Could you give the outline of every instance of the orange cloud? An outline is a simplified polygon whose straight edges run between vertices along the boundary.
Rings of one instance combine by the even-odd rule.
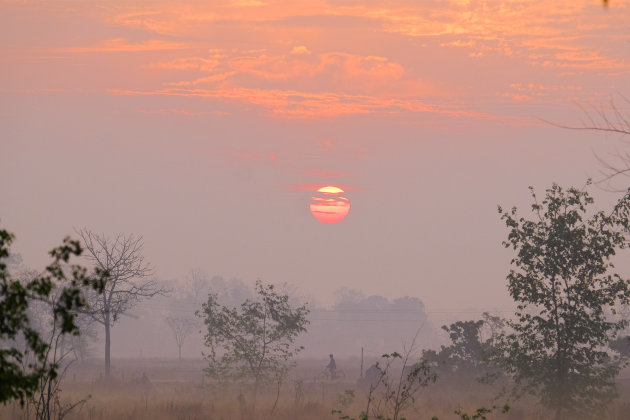
[[[182,36],[193,35],[197,37],[203,34],[208,22],[237,22],[242,31],[257,30],[263,25],[280,25],[288,19],[302,18],[301,23],[293,23],[296,31],[313,24],[315,20],[333,16],[371,19],[374,30],[400,34],[406,36],[430,38],[443,37],[443,46],[466,47],[482,44],[505,55],[528,55],[531,51],[530,45],[532,38],[546,39],[573,36],[577,33],[582,37],[604,36],[612,21],[627,21],[628,1],[624,0],[615,1],[615,12],[601,17],[589,2],[561,1],[551,2],[529,2],[525,1],[493,2],[450,0],[438,2],[420,2],[412,0],[401,0],[383,3],[359,2],[341,2],[321,0],[302,2],[283,0],[268,2],[257,0],[216,1],[209,3],[177,4],[157,0],[146,4],[140,3],[125,7],[119,4],[114,10],[114,17],[109,20],[117,24],[146,30],[157,33]],[[309,51],[304,45],[294,47],[292,54]]]
[[[509,85],[513,92],[504,93],[503,96],[510,98],[515,102],[529,102],[538,99],[548,98],[553,94],[564,92],[567,94],[563,98],[565,101],[569,96],[573,96],[575,92],[578,92],[583,90],[582,86],[570,85],[548,85],[531,83],[525,84],[517,83],[513,83]]]
[[[199,78],[192,81],[188,81],[172,82],[168,84],[174,86],[188,86],[201,84],[208,83],[213,83],[224,80],[236,74],[236,72],[228,72],[224,73],[216,74]]]
[[[462,47],[471,47],[476,45],[476,42],[473,40],[464,41],[462,40],[456,40],[456,41],[440,43],[440,46]]]
[[[321,188],[329,185],[330,184],[318,183],[309,183],[305,184],[294,184],[289,186],[290,189],[294,191],[317,191]],[[335,183],[335,186],[341,189],[345,192],[357,191],[358,188],[351,186],[347,184],[343,184]]]
[[[389,4],[387,8],[371,8],[367,6],[354,8],[354,12],[382,20],[385,24],[385,30],[416,37],[432,37],[448,35],[466,35],[489,39],[498,39],[508,36],[541,35],[549,36],[559,33],[563,30],[555,27],[558,22],[565,22],[585,7],[577,2],[556,2],[551,4],[544,2],[511,2],[507,4],[502,2],[493,3],[464,1],[449,1],[444,4],[433,2],[404,2]],[[556,25],[549,25],[552,16]]]
[[[170,42],[159,40],[150,40],[134,44],[129,43],[125,38],[118,38],[104,41],[97,45],[85,47],[77,47],[67,48],[63,50],[64,52],[75,53],[113,52],[136,52],[147,51],[170,50],[177,50],[187,48],[188,44]]]
[[[521,1],[495,2],[456,0],[433,2],[398,0],[391,2],[341,2],[333,0],[316,0],[307,2],[243,0],[218,0],[211,2],[176,3],[157,0],[150,2],[112,2],[96,11],[78,5],[71,13],[106,22],[100,29],[105,41],[93,45],[67,48],[66,53],[163,51],[161,62],[147,63],[135,57],[124,80],[103,77],[102,83],[118,92],[133,92],[128,86],[137,87],[133,94],[212,98],[255,105],[277,116],[296,118],[318,118],[357,114],[429,113],[487,119],[497,118],[481,111],[502,109],[494,102],[551,100],[558,102],[574,95],[593,95],[559,86],[587,86],[586,78],[598,77],[592,89],[622,86],[630,69],[630,61],[623,49],[628,38],[624,30],[628,18],[629,0],[615,1],[615,13],[599,13],[598,5],[564,0],[552,3]],[[509,80],[526,80],[531,74],[537,88],[520,90],[505,87]],[[126,70],[126,57],[116,57],[117,68]],[[144,41],[122,38],[130,33],[141,34]]]
[[[628,2],[616,3],[616,16],[605,16],[607,20],[601,20],[595,10],[589,10],[590,4],[583,2],[560,1],[556,2],[479,2],[473,1],[415,2],[403,0],[380,8],[365,5],[342,8],[345,13],[370,17],[380,20],[385,31],[404,34],[413,37],[457,39],[440,42],[441,46],[470,47],[477,45],[484,49],[496,51],[507,56],[528,56],[533,50],[544,47],[550,50],[540,59],[529,63],[549,67],[572,67],[586,69],[619,69],[628,67],[627,61],[620,61],[597,52],[587,45],[586,40],[596,38],[610,38],[611,34],[606,32],[613,24],[613,20],[627,21]],[[480,57],[485,54],[478,51],[469,53],[469,57]],[[580,51],[575,54],[565,54],[567,50]],[[586,22],[590,18],[595,22]]]
[[[327,170],[313,170],[305,171],[303,174],[308,177],[319,178],[342,178],[351,177],[354,175],[346,171],[331,170]]]
[[[357,55],[336,53],[325,54],[322,58],[322,63],[325,63],[323,67],[331,66],[335,67],[342,66],[346,74],[352,77],[364,77],[380,79],[398,79],[404,74],[404,68],[399,64],[394,62],[390,62],[387,58],[383,57],[373,56],[362,57]]]
[[[291,53],[292,54],[300,55],[305,54],[311,54],[311,52],[306,46],[300,45],[302,46],[296,46],[292,48]]]
[[[598,52],[586,50],[581,51],[570,51],[556,54],[555,57],[556,58],[555,65],[559,67],[570,67],[590,69],[630,69],[630,63],[611,59],[607,59],[601,56]]]
[[[189,57],[183,58],[177,58],[167,62],[153,63],[149,66],[153,68],[158,68],[179,70],[194,69],[207,72],[215,69],[220,64],[219,55],[215,55],[214,58]]]
[[[237,0],[232,2],[232,5],[240,7],[254,7],[265,6],[266,4],[265,2],[257,0]]]
[[[630,62],[602,56],[599,52],[592,49],[593,48],[579,43],[582,37],[572,36],[566,37],[542,38],[537,38],[523,41],[523,44],[535,52],[530,53],[528,57],[533,65],[546,67],[575,68],[598,70],[607,69],[630,69]]]
[[[351,79],[361,78],[367,80],[393,80],[400,79],[405,72],[403,66],[384,57],[376,56],[366,56],[337,52],[324,53],[313,59],[306,54],[270,55],[263,53],[255,54],[237,51],[215,54],[208,58],[200,57],[186,57],[160,63],[153,63],[150,67],[180,70],[198,70],[205,73],[209,72],[214,74],[187,81],[170,82],[175,86],[187,86],[220,81],[233,76],[252,76],[258,79],[267,80],[277,80],[306,79],[325,75],[337,77],[341,76]]]
[[[151,114],[160,115],[180,115],[193,116],[201,114],[188,109],[178,109],[174,108],[170,109],[152,109],[138,108],[134,111],[141,114],[153,115]]]
[[[373,96],[344,94],[331,92],[317,93],[290,90],[238,88],[226,89],[192,89],[171,88],[152,91],[112,90],[108,93],[115,95],[140,96],[150,95],[156,96],[198,97],[240,101],[260,106],[268,110],[271,114],[282,117],[312,118],[333,117],[355,114],[366,114],[379,112],[388,113],[402,112],[425,113],[430,113],[486,120],[503,119],[486,113],[426,104],[418,100],[381,98]]]
[[[114,16],[108,19],[112,23],[128,27],[137,28],[160,34],[168,35],[187,36],[202,33],[208,23],[223,21],[238,21],[244,24],[251,23],[262,23],[272,21],[278,21],[288,17],[309,14],[317,15],[322,13],[326,14],[326,8],[330,7],[323,1],[310,2],[276,1],[271,3],[255,0],[245,0],[227,1],[215,0],[211,2],[176,3],[166,0],[153,0],[155,1],[134,3],[125,7],[125,3],[120,4],[113,10]]]
[[[502,96],[505,96],[511,99],[512,101],[517,103],[528,102],[532,101],[534,99],[530,96],[525,94],[515,93],[506,93]]]

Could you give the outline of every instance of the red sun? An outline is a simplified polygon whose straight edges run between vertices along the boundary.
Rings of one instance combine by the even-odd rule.
[[[310,205],[310,210],[314,217],[321,222],[330,224],[340,222],[348,215],[350,208],[350,202],[348,198],[340,195],[344,192],[341,188],[333,186],[327,186],[318,189],[316,194],[312,197]]]

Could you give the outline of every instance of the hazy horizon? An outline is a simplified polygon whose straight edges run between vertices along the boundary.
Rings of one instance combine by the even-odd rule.
[[[629,1],[615,1],[603,9],[600,1],[520,2],[391,2],[387,3],[248,1],[172,4],[168,2],[0,2],[0,92],[0,224],[17,236],[14,248],[29,266],[40,270],[48,260],[47,251],[81,227],[106,235],[131,234],[144,237],[144,254],[161,280],[180,280],[196,267],[212,275],[295,285],[301,294],[322,305],[332,305],[336,290],[344,287],[392,299],[403,296],[420,297],[429,312],[512,307],[505,280],[512,254],[500,245],[508,233],[495,208],[517,206],[525,213],[531,203],[527,187],[532,184],[540,194],[553,183],[583,187],[587,177],[600,177],[600,160],[624,148],[618,136],[562,129],[544,121],[582,127],[588,120],[583,110],[609,109],[611,97],[623,111],[630,84]],[[315,189],[328,184],[344,188],[352,206],[345,221],[323,225],[310,214],[309,204]],[[608,208],[618,195],[592,187],[599,208]]]

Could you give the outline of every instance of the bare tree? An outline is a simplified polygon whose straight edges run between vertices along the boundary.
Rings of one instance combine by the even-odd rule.
[[[178,347],[178,353],[179,359],[181,362],[181,350],[185,340],[190,334],[194,331],[197,324],[196,319],[186,316],[176,316],[172,315],[166,317],[165,320],[167,324],[172,332]]]
[[[81,238],[84,246],[87,251],[86,256],[97,267],[109,273],[103,292],[99,294],[92,294],[89,298],[89,309],[87,313],[98,323],[104,326],[105,334],[105,376],[110,377],[110,356],[111,338],[110,329],[120,317],[141,300],[149,298],[159,294],[165,294],[166,290],[160,287],[156,279],[145,280],[153,271],[152,267],[144,261],[142,237],[119,234],[112,239],[102,235],[96,234],[84,228],[77,231]]]
[[[581,131],[594,131],[618,136],[624,143],[629,144],[630,142],[627,138],[630,134],[630,112],[626,109],[630,104],[630,99],[618,94],[620,100],[616,101],[612,97],[607,106],[599,106],[588,108],[580,106],[585,119],[579,126],[560,124],[544,120],[552,125],[562,128]],[[630,152],[626,151],[618,151],[607,157],[595,156],[602,166],[600,179],[595,182],[606,190],[617,192],[625,192],[627,189],[627,183],[623,183],[621,187],[613,185],[613,181],[630,178]],[[619,104],[623,105],[621,108]]]

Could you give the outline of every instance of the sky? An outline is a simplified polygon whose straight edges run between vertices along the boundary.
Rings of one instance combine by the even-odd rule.
[[[0,226],[17,234],[15,246],[27,265],[40,269],[48,262],[47,251],[81,227],[111,236],[121,233],[143,236],[145,256],[161,280],[183,279],[192,269],[251,282],[293,283],[308,300],[329,306],[343,287],[386,297],[417,296],[431,312],[511,307],[505,280],[512,254],[500,244],[508,235],[496,208],[518,206],[526,216],[531,201],[527,187],[533,185],[540,194],[553,183],[583,187],[588,177],[599,179],[603,160],[627,149],[622,137],[598,132],[563,129],[556,125],[585,126],[589,115],[610,112],[613,103],[621,112],[630,111],[624,97],[630,96],[630,0],[612,0],[606,9],[598,0],[520,1],[349,1],[69,1],[0,1]],[[339,223],[323,224],[308,209],[316,189],[330,185],[342,188],[351,205],[349,215]],[[618,195],[592,187],[598,205],[606,209]]]

